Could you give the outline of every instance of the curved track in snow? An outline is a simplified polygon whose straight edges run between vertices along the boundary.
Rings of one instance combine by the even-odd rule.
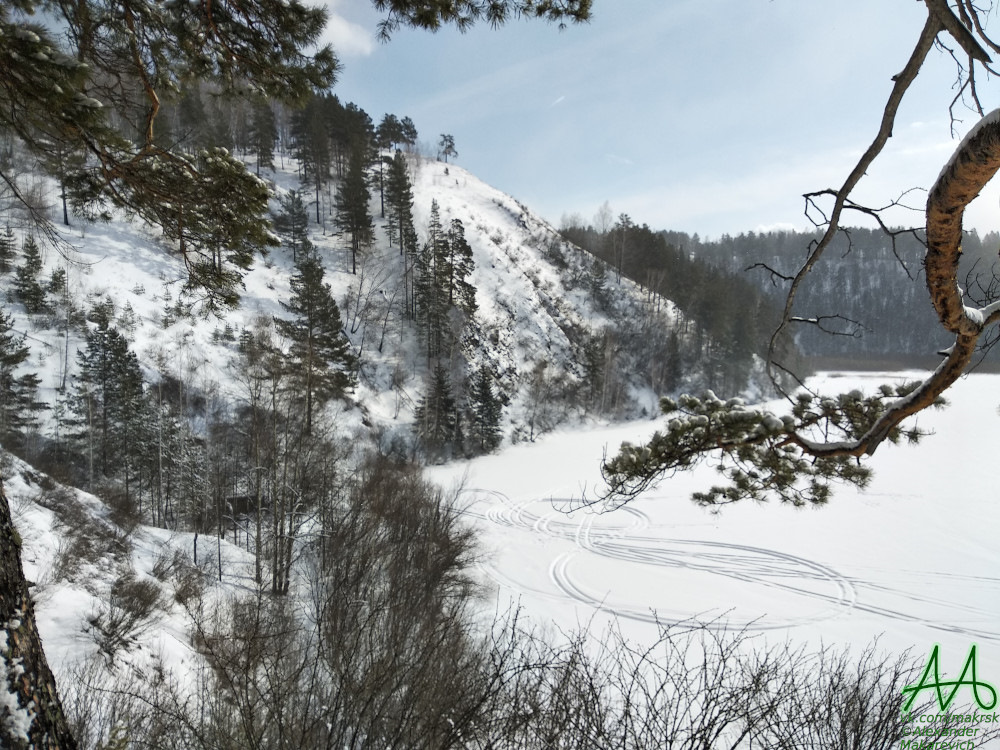
[[[568,599],[617,616],[642,622],[667,624],[698,618],[718,621],[718,627],[773,630],[830,620],[854,611],[890,621],[918,623],[939,630],[987,640],[1000,640],[1000,625],[991,624],[987,607],[955,603],[937,593],[921,594],[880,581],[878,571],[872,571],[872,580],[845,576],[829,565],[774,549],[714,540],[677,537],[637,508],[628,505],[610,514],[579,513],[571,515],[558,509],[574,505],[566,499],[533,500],[517,503],[497,491],[468,489],[466,514],[496,529],[527,533],[534,543],[552,547],[546,579],[543,567],[531,576],[509,573],[492,564],[483,564],[482,571],[499,584],[518,593],[549,599]],[[989,625],[982,627],[959,627],[918,615],[929,607],[951,608]],[[971,585],[1000,594],[1000,578],[981,576],[948,583]],[[746,602],[754,602],[756,612],[750,612]]]

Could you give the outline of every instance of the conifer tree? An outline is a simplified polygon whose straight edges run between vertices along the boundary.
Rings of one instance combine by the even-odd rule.
[[[132,474],[132,460],[138,455],[139,443],[138,438],[144,419],[143,377],[135,353],[130,350],[127,340],[102,317],[88,333],[86,347],[78,352],[78,376],[71,408],[75,416],[74,422],[79,429],[77,437],[83,441],[90,468],[91,482],[97,473],[110,477],[123,470],[127,495]]]
[[[17,335],[13,328],[14,322],[12,316],[0,312],[0,442],[6,445],[19,445],[24,429],[31,427],[36,422],[34,414],[44,408],[44,404],[35,400],[40,377],[34,373],[24,373],[17,375],[17,371],[26,361],[30,354],[25,334]]]
[[[249,136],[250,142],[250,151],[256,156],[256,173],[259,177],[261,168],[274,169],[274,148],[278,138],[278,132],[274,112],[270,103],[266,101],[258,101],[253,105]]]
[[[443,157],[446,164],[449,157],[457,157],[458,153],[455,147],[455,143],[454,136],[447,134],[442,134],[438,146],[439,157]]]
[[[415,410],[415,423],[414,427],[417,438],[425,452],[431,457],[437,458],[446,456],[454,444],[458,422],[458,415],[449,374],[443,363],[439,360],[430,374],[425,395],[419,400]]]
[[[298,253],[311,247],[311,243],[308,236],[308,218],[304,202],[300,191],[294,190],[278,198],[282,209],[274,218],[274,229],[292,251],[293,257],[293,263],[298,263]]]
[[[328,126],[328,119],[324,110],[327,106],[326,99],[320,96],[312,96],[304,107],[292,116],[292,134],[295,146],[295,154],[300,161],[304,172],[304,182],[312,185],[316,204],[315,217],[317,224],[321,223],[321,191],[329,180],[332,159]]]
[[[401,129],[401,142],[409,148],[412,149],[415,145],[418,137],[418,133],[416,127],[411,118],[407,116],[400,121]]]
[[[466,280],[473,268],[472,251],[464,236],[464,228],[460,220],[453,220],[446,231],[442,226],[438,203],[433,200],[428,227],[428,239],[417,259],[415,286],[416,311],[427,346],[428,361],[444,352],[450,338],[455,335],[456,317],[449,313],[456,308],[468,316],[476,312],[475,288]]]
[[[379,167],[378,180],[380,199],[380,216],[385,219],[386,211],[386,165],[391,164],[392,159],[381,154],[385,151],[392,149],[402,139],[402,128],[396,115],[386,114],[375,131],[375,145],[379,152],[378,163]],[[389,225],[390,237],[393,230],[392,225]]]
[[[161,208],[164,235],[177,243],[178,250],[184,259],[188,275],[186,290],[194,292],[202,292],[208,308],[233,307],[238,304],[243,272],[250,268],[256,256],[264,253],[277,243],[268,224],[251,219],[266,211],[270,195],[267,184],[246,172],[243,163],[223,149],[202,150],[189,160],[197,166],[198,176],[205,181],[200,204],[190,205],[165,203]],[[192,179],[190,172],[180,164],[161,171],[162,188],[167,196]]]
[[[356,364],[349,342],[344,334],[340,312],[329,284],[324,282],[324,270],[315,249],[308,247],[301,252],[295,275],[291,281],[292,295],[288,303],[282,305],[293,317],[289,320],[276,320],[277,329],[291,342],[287,358],[287,374],[293,388],[304,404],[307,435],[312,431],[313,415],[316,409],[333,398],[342,396],[353,383]]]
[[[336,198],[337,215],[334,223],[341,234],[349,234],[352,260],[352,273],[356,275],[358,253],[370,246],[374,239],[374,227],[369,208],[371,198],[365,175],[365,156],[363,148],[358,147],[351,151],[346,175],[338,187]]]
[[[8,273],[13,267],[13,263],[17,253],[15,237],[10,225],[7,225],[4,231],[0,232],[0,274]]]
[[[489,452],[498,446],[501,438],[500,427],[503,406],[493,387],[493,378],[486,366],[481,366],[478,370],[472,383],[470,397],[470,411],[472,431],[471,437],[477,449],[482,452]]]
[[[43,265],[38,245],[33,236],[29,235],[23,243],[23,261],[16,269],[14,285],[14,290],[16,298],[23,303],[28,313],[38,313],[43,311],[45,306],[45,290],[39,278]]]
[[[442,353],[446,333],[448,304],[447,269],[447,261],[449,254],[448,238],[441,223],[439,207],[436,201],[432,201],[428,227],[428,238],[417,258],[414,286],[415,306],[421,333],[426,344],[428,362]]]
[[[415,318],[415,311],[413,295],[413,273],[418,243],[412,212],[414,198],[406,158],[398,151],[390,161],[386,189],[386,198],[388,206],[388,219],[387,226],[390,242],[399,242],[400,254],[404,256],[404,306],[407,317]]]
[[[472,315],[476,311],[475,292],[475,287],[467,281],[474,268],[472,250],[465,237],[464,226],[460,219],[454,218],[451,223],[448,233],[448,254],[446,267],[448,290],[448,304],[457,306],[468,315]]]
[[[376,142],[379,148],[386,149],[391,149],[403,141],[403,133],[402,126],[398,118],[392,114],[385,114],[382,120],[376,130]]]

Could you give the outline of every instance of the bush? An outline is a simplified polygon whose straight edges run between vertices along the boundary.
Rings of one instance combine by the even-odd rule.
[[[72,581],[76,579],[83,565],[104,566],[122,564],[128,559],[131,550],[131,540],[129,534],[116,525],[97,516],[94,511],[78,498],[76,491],[57,485],[53,485],[37,494],[36,502],[54,513],[56,517],[56,528],[60,531],[61,539],[52,570],[53,579]]]
[[[133,572],[129,571],[120,575],[112,584],[106,600],[102,602],[97,613],[88,618],[91,625],[97,642],[101,650],[112,660],[119,650],[130,647],[147,628],[154,612],[163,606],[160,586],[155,581],[137,578]]]

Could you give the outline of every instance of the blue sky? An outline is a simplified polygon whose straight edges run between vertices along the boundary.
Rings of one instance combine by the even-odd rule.
[[[903,67],[925,17],[925,4],[911,0],[718,0],[595,0],[593,22],[560,30],[546,23],[519,21],[497,31],[482,25],[467,33],[399,30],[387,45],[374,40],[378,14],[364,0],[330,0],[333,21],[329,33],[345,68],[334,93],[363,107],[377,122],[385,112],[411,117],[430,151],[442,132],[455,136],[459,164],[558,224],[564,214],[577,213],[589,220],[603,202],[640,223],[713,237],[766,228],[807,226],[801,194],[839,184],[874,135],[892,76]],[[909,187],[930,185],[955,146],[948,115],[955,73],[951,60],[936,50],[902,107],[893,140],[859,196],[881,206]],[[972,206],[966,222],[982,231],[998,230],[996,190]],[[977,119],[963,110],[959,136]],[[985,90],[984,106],[995,100],[996,88]],[[911,202],[922,207],[924,195],[912,194]]]

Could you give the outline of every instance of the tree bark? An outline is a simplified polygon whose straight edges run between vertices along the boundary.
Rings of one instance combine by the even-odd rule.
[[[53,676],[47,663],[35,622],[34,610],[20,559],[20,537],[14,527],[7,499],[0,478],[0,676],[4,683],[0,687],[0,747],[14,750],[73,750],[77,748],[63,712]],[[16,711],[9,702],[16,701]]]

